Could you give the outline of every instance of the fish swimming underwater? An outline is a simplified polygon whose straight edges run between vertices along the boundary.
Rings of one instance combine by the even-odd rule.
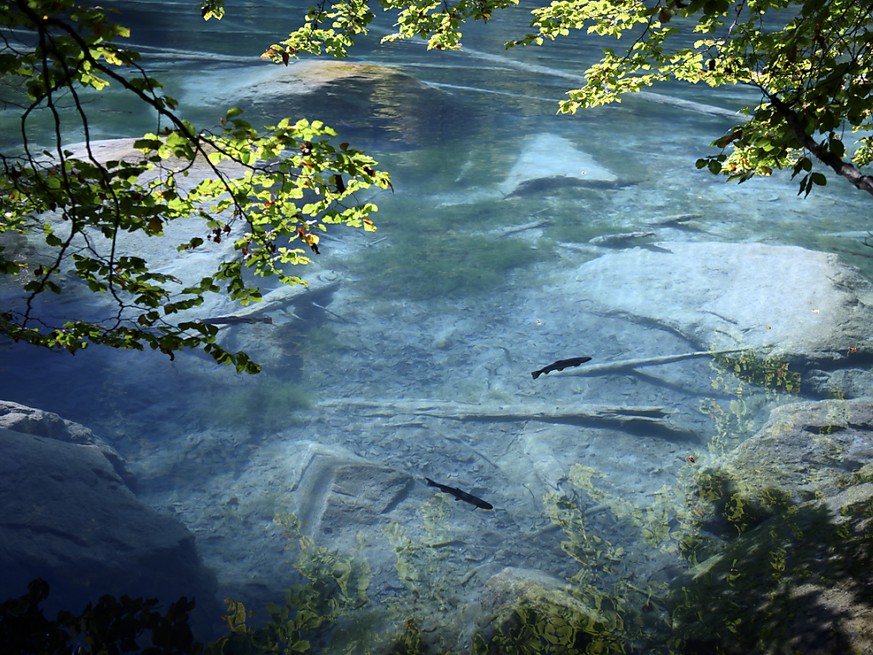
[[[435,482],[429,478],[425,477],[428,486],[432,486],[437,488],[442,492],[447,493],[453,496],[458,500],[461,500],[475,506],[474,509],[477,507],[486,510],[493,510],[493,505],[478,497],[468,493],[458,488],[442,484]]]
[[[576,357],[572,358],[559,360],[540,369],[531,373],[533,379],[537,379],[540,375],[548,373],[552,371],[561,371],[566,368],[578,366],[591,360],[591,357]]]

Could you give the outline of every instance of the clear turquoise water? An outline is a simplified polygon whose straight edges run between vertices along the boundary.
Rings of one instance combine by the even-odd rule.
[[[557,467],[582,462],[606,476],[610,494],[645,507],[663,485],[677,485],[686,455],[703,450],[713,428],[697,409],[710,390],[711,371],[705,362],[690,363],[653,385],[629,378],[566,378],[565,386],[530,386],[529,370],[582,349],[603,360],[681,353],[688,346],[666,331],[629,329],[618,320],[586,316],[542,292],[555,272],[579,265],[593,255],[566,247],[600,235],[641,229],[660,218],[693,213],[702,233],[681,238],[798,245],[815,249],[858,248],[858,235],[869,227],[869,202],[837,179],[805,201],[796,197],[796,185],[783,175],[734,187],[695,169],[694,162],[731,123],[729,118],[639,98],[571,117],[555,115],[558,101],[597,49],[584,38],[536,49],[504,51],[502,42],[525,31],[525,12],[520,10],[487,26],[470,28],[462,53],[428,53],[418,44],[378,45],[379,30],[352,52],[352,60],[397,68],[426,87],[388,86],[374,94],[369,87],[337,86],[333,94],[246,107],[249,120],[256,123],[303,111],[336,127],[343,138],[371,152],[392,173],[396,193],[377,195],[379,232],[372,236],[338,232],[318,263],[339,273],[344,282],[325,312],[316,312],[288,330],[241,334],[265,366],[262,376],[247,379],[195,356],[179,356],[174,364],[151,353],[83,352],[73,357],[4,346],[0,397],[51,410],[88,426],[119,449],[141,481],[140,495],[158,508],[176,513],[193,530],[205,562],[217,570],[221,592],[254,602],[276,596],[291,577],[287,561],[259,555],[257,551],[282,552],[280,538],[268,533],[271,514],[283,510],[284,489],[274,497],[252,481],[276,445],[305,439],[345,448],[372,462],[474,488],[506,510],[484,518],[453,508],[449,519],[493,572],[506,565],[538,567],[556,575],[573,571],[552,533],[539,542],[528,536],[549,525],[533,493],[513,486],[517,468],[554,465],[514,445],[539,431],[553,430]],[[203,23],[190,3],[124,2],[122,20],[132,26],[132,42],[143,50],[145,63],[183,103],[183,113],[196,122],[213,123],[228,99],[226,89],[265,65],[257,57],[299,14],[283,3],[249,3],[230,8],[224,21]],[[691,443],[594,430],[573,437],[562,427],[503,422],[467,424],[430,418],[411,426],[318,405],[337,398],[392,403],[427,399],[479,404],[591,403],[669,406],[698,437]],[[574,189],[502,200],[483,192],[501,182],[526,138],[541,133],[560,134],[629,182],[618,190]],[[101,115],[96,138],[123,137],[154,129],[154,119],[110,94],[92,100]],[[740,90],[718,95],[707,89],[675,86],[657,92],[729,110],[750,98]],[[247,516],[227,511],[226,496],[245,492],[260,496],[259,510]],[[548,222],[509,239],[499,235],[500,228],[540,221]],[[658,576],[664,561],[640,557],[640,576]],[[634,537],[618,525],[600,527],[615,543]],[[445,574],[463,576],[470,569],[460,565]],[[869,268],[869,260],[857,256],[850,263]]]

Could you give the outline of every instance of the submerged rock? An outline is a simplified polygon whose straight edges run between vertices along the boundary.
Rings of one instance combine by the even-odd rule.
[[[83,427],[64,420],[56,415],[4,402],[0,432],[0,585],[4,597],[23,594],[29,580],[40,576],[51,586],[49,605],[73,610],[103,594],[155,597],[171,602],[182,596],[196,596],[202,607],[211,607],[214,584],[211,575],[201,566],[191,534],[176,519],[161,515],[140,503],[119,473],[120,458]]]
[[[195,532],[208,530],[216,536],[203,546],[204,558],[220,572],[222,588],[231,588],[233,597],[256,604],[281,595],[283,587],[294,583],[295,562],[323,565],[336,558],[366,562],[366,596],[373,602],[395,603],[412,591],[424,607],[443,606],[443,614],[427,618],[428,625],[446,620],[449,607],[457,609],[471,602],[478,585],[469,582],[478,574],[491,573],[488,555],[501,546],[504,535],[496,530],[500,511],[485,512],[426,485],[423,475],[432,475],[438,481],[485,496],[486,492],[442,472],[428,471],[420,477],[398,467],[384,465],[376,458],[360,456],[341,446],[302,440],[277,440],[253,452],[245,470],[222,475],[218,491],[204,498],[180,497],[177,502],[189,506]],[[265,547],[252,550],[250,542],[238,540],[238,534],[266,534]],[[310,544],[309,552],[301,552],[298,534]]]
[[[565,293],[600,314],[623,315],[636,322],[652,322],[680,334],[700,348],[757,348],[802,364],[842,361],[850,349],[859,354],[873,354],[873,339],[868,328],[873,322],[873,286],[856,270],[844,265],[837,255],[807,250],[799,247],[753,244],[664,242],[654,249],[638,249],[609,253],[582,265],[566,284]]]
[[[601,235],[590,239],[589,243],[595,245],[608,248],[623,248],[632,246],[650,237],[654,237],[655,233],[651,231],[635,231],[631,232]]]
[[[140,257],[147,260],[152,271],[173,276],[180,281],[175,290],[180,291],[186,286],[197,284],[203,277],[214,275],[219,262],[233,259],[237,254],[234,248],[234,237],[241,236],[244,226],[238,222],[233,233],[219,243],[210,242],[194,250],[177,250],[178,246],[188,243],[195,237],[204,239],[211,233],[203,220],[171,220],[162,226],[162,236],[149,235],[144,232],[125,232],[116,242],[102,237],[96,229],[89,232],[91,247],[107,256],[112,248],[116,248],[116,256],[124,255]],[[112,161],[138,162],[145,156],[134,147],[135,138],[121,138],[72,144],[67,147],[73,158],[96,161],[103,164]],[[155,169],[142,174],[138,180],[144,183],[184,168],[185,174],[175,176],[180,189],[189,191],[205,180],[215,177],[214,169],[203,156],[190,163],[171,157],[157,164]],[[192,312],[176,314],[183,320],[204,317],[221,312],[233,311],[227,307],[238,307],[238,303],[231,303],[219,294],[207,294],[205,303]],[[242,166],[224,161],[218,168],[231,178],[241,176],[244,172]],[[70,294],[78,293],[88,303],[98,302],[95,294],[75,285],[67,288]],[[40,250],[39,239],[32,237],[31,241],[36,249]],[[60,221],[60,216],[46,215],[49,220]]]
[[[127,233],[115,244],[92,235],[92,246],[106,248],[115,247],[121,254],[134,254],[147,260],[152,271],[169,275],[178,280],[177,290],[196,284],[203,278],[214,275],[220,262],[234,260],[240,257],[234,246],[235,237],[241,236],[246,227],[244,223],[237,223],[230,235],[219,243],[212,241],[193,250],[178,251],[177,247],[196,238],[206,238],[211,231],[202,220],[178,220],[165,223],[162,237],[151,236],[141,232]],[[300,271],[306,284],[271,286],[279,284],[271,279],[262,283],[263,301],[243,307],[223,294],[205,294],[204,303],[189,310],[176,312],[173,317],[179,322],[190,320],[207,320],[219,317],[270,319],[280,323],[306,316],[314,302],[322,306],[330,303],[330,296],[341,283],[336,272],[313,263]],[[76,144],[69,147],[73,157],[85,159],[92,158],[98,162],[119,161],[135,162],[142,158],[142,153],[133,147],[135,139],[94,140],[89,144]],[[201,181],[215,177],[214,167],[202,156],[184,165],[185,175],[178,175],[178,187],[190,191]],[[226,347],[255,349],[263,341],[264,330],[255,331],[255,337],[247,341],[247,330],[239,323],[220,331],[219,342]],[[184,162],[170,157],[159,164],[158,168],[143,175],[141,180],[146,181],[181,167]],[[218,166],[221,171],[231,177],[242,175],[245,171],[242,166],[224,161]],[[335,252],[343,246],[335,241],[330,247]],[[94,303],[93,293],[85,293],[88,303]]]
[[[676,627],[704,652],[781,654],[788,653],[820,654],[873,652],[873,640],[868,629],[873,622],[869,573],[871,566],[870,536],[873,532],[870,510],[873,506],[873,399],[792,404],[775,409],[765,427],[727,456],[716,469],[702,472],[697,480],[697,515],[709,503],[717,519],[705,526],[727,542],[725,549],[702,563],[690,583],[677,593]]]
[[[475,124],[450,95],[423,83],[398,68],[369,63],[327,60],[301,60],[286,66],[260,66],[236,77],[240,82],[220,90],[220,99],[233,106],[255,106],[258,112],[276,120],[289,116],[315,116],[338,131],[342,139],[352,139],[354,147],[407,150],[413,147],[461,139]]]
[[[569,585],[564,581],[536,570],[506,567],[487,581],[480,600],[479,634],[494,647],[504,644],[518,648],[518,652],[559,653],[612,652],[607,646],[619,631],[622,619],[618,613],[605,606],[598,611],[586,605],[571,593]]]
[[[774,493],[794,504],[807,501],[816,497],[840,492],[847,475],[873,463],[873,400],[831,400],[797,403],[775,408],[762,429],[726,456],[720,467],[742,483],[744,493],[750,497],[760,497],[767,493]]]
[[[87,428],[75,422],[64,419],[57,414],[34,408],[10,401],[0,400],[0,427],[14,432],[39,436],[72,444],[93,446],[99,449],[118,475],[131,487],[134,481],[126,469],[123,460],[117,451]]]
[[[261,603],[265,594],[276,593],[293,582],[293,567],[289,566],[288,557],[294,557],[295,547],[273,523],[277,517],[292,513],[301,533],[318,545],[343,554],[359,551],[359,534],[377,535],[390,522],[412,522],[425,492],[421,484],[418,498],[404,503],[417,487],[407,473],[369,461],[342,447],[303,440],[286,441],[278,440],[252,452],[245,470],[222,473],[216,485],[222,492],[204,499],[189,491],[172,499],[196,533],[209,530],[215,536],[202,546],[206,562],[221,572],[223,586],[233,588],[235,597]],[[393,572],[393,561],[382,538],[372,541],[368,538],[364,551],[373,569],[373,576],[381,585]],[[250,544],[237,535],[266,531],[265,547],[253,551]]]
[[[392,511],[409,494],[413,481],[410,476],[390,468],[371,463],[341,448],[303,442],[296,444],[297,457],[287,463],[291,494],[290,505],[299,518],[304,532],[311,535],[330,535],[328,541],[336,545],[343,542],[350,551],[355,543],[357,533],[362,527],[388,521]]]
[[[873,399],[833,400],[793,403],[773,409],[766,424],[754,435],[717,461],[713,467],[702,470],[696,478],[698,515],[710,514],[705,527],[721,539],[728,539],[777,515],[787,508],[826,499],[842,492],[860,475],[873,475]]]
[[[522,152],[505,179],[499,186],[499,191],[506,196],[542,194],[567,186],[610,187],[619,185],[619,179],[614,173],[598,163],[592,156],[579,149],[570,140],[546,132],[531,139],[523,146]]]
[[[248,75],[238,75],[239,83],[225,88],[224,93],[233,90],[233,99],[238,102],[267,103],[276,96],[303,96],[319,92],[332,85],[346,83],[353,80],[369,80],[374,83],[402,79],[423,88],[423,84],[395,68],[375,64],[333,60],[308,59],[296,61],[287,66],[262,65],[251,69]]]
[[[858,368],[843,368],[832,371],[822,370],[811,370],[805,381],[808,383],[804,390],[822,398],[858,398],[866,396],[873,390],[873,371],[868,368],[863,368],[863,359],[857,363]],[[847,364],[851,364],[855,359],[856,352],[847,351]]]

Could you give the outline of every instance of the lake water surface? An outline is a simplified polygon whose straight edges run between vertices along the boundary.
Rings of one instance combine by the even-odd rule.
[[[674,552],[645,542],[629,517],[676,508],[695,462],[719,455],[718,430],[706,408],[736,400],[737,383],[713,384],[721,374],[706,357],[654,368],[646,375],[531,377],[530,372],[558,359],[590,355],[592,364],[686,353],[696,348],[668,329],[589,312],[560,294],[562,276],[605,252],[592,238],[644,231],[643,248],[665,241],[759,243],[857,251],[869,224],[869,201],[838,179],[803,200],[787,175],[733,186],[695,169],[694,162],[733,123],[730,114],[754,95],[682,86],[657,88],[658,94],[571,116],[556,116],[557,102],[597,54],[597,44],[583,37],[539,48],[504,50],[502,43],[525,32],[526,10],[520,10],[467,32],[462,53],[426,52],[421,43],[378,44],[391,21],[379,16],[374,34],[351,52],[351,61],[395,69],[407,79],[342,81],[312,95],[275,100],[264,81],[264,98],[242,97],[249,122],[271,123],[286,115],[320,118],[391,171],[395,192],[376,193],[378,231],[372,235],[337,229],[326,240],[312,271],[330,271],[340,284],[268,325],[244,326],[227,337],[265,366],[262,375],[246,378],[195,355],[179,355],[174,363],[152,353],[116,353],[92,348],[73,357],[6,346],[3,351],[0,397],[56,412],[93,429],[126,457],[142,501],[178,517],[194,534],[200,554],[218,578],[219,598],[235,597],[255,609],[300,579],[293,569],[296,553],[272,519],[292,511],[318,544],[347,554],[358,548],[372,570],[369,599],[453,637],[430,637],[444,648],[467,651],[472,610],[487,581],[506,567],[541,571],[560,580],[587,570],[582,586],[614,590],[617,579],[655,588],[677,579],[685,564]],[[225,20],[203,22],[191,2],[117,2],[148,67],[182,103],[182,113],[198,124],[213,124],[248,81],[272,71],[257,55],[292,28],[303,10],[280,2],[229,3]],[[616,175],[619,183],[529,186],[516,195],[501,186],[526,146],[543,136],[573,147]],[[96,138],[130,137],[155,128],[154,119],[109,92],[94,99]],[[784,395],[749,388],[742,426],[727,436],[735,442],[752,434]],[[566,414],[596,408],[656,408],[670,415],[670,422],[585,420]],[[474,510],[424,485],[424,476],[474,493],[496,506],[493,512]],[[574,512],[584,519],[575,560],[557,523]],[[318,461],[329,481],[308,480],[297,464]],[[368,506],[366,520],[336,500],[344,495]],[[846,260],[872,274],[869,258],[847,255]],[[581,559],[594,551],[601,559],[586,565]]]

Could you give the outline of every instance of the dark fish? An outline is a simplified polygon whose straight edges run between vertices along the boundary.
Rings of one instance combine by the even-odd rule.
[[[572,358],[559,360],[540,369],[531,373],[533,379],[537,379],[540,375],[548,373],[552,371],[561,371],[566,368],[578,366],[591,360],[591,357],[576,357]]]
[[[468,493],[458,488],[438,483],[426,477],[425,478],[428,485],[438,488],[442,492],[447,493],[453,496],[458,500],[461,500],[484,510],[493,510],[493,505],[476,496]]]

